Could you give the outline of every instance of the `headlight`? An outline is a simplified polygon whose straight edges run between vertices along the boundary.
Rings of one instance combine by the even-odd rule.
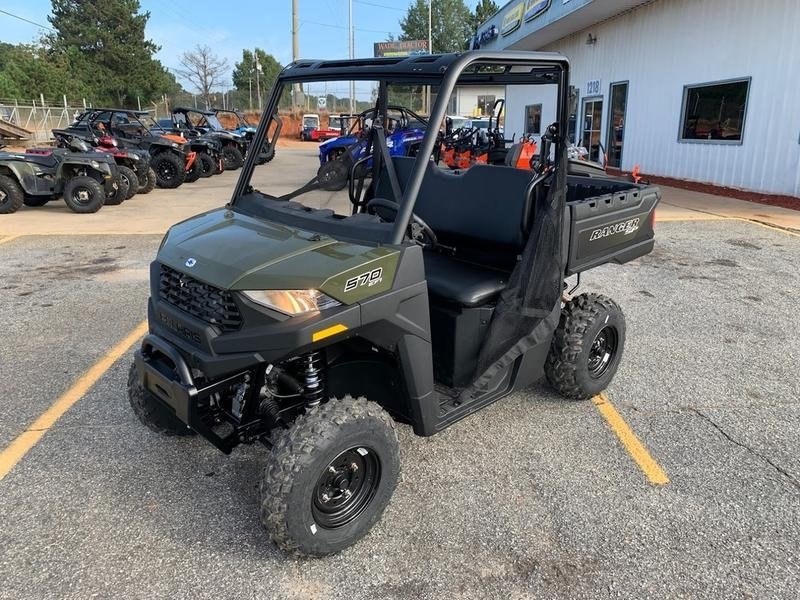
[[[386,143],[387,148],[392,148],[394,145],[394,140],[390,139],[388,139],[387,138]]]
[[[171,144],[173,148],[179,148],[180,146],[180,144],[174,142]]]
[[[91,161],[91,166],[95,169],[100,169],[100,163],[96,161]]]
[[[341,305],[341,303],[321,292],[313,289],[305,290],[254,290],[242,291],[243,295],[254,302],[288,315],[296,315],[323,310]]]

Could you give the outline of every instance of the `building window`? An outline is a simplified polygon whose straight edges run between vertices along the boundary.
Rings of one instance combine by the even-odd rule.
[[[525,134],[541,134],[542,104],[535,104],[533,105],[529,105],[525,107]]]
[[[477,106],[479,110],[481,115],[487,115],[491,114],[496,99],[494,95],[477,95]]]
[[[746,79],[689,86],[684,87],[684,93],[680,137],[681,141],[712,141],[718,143],[741,143],[743,134],[750,79]]]

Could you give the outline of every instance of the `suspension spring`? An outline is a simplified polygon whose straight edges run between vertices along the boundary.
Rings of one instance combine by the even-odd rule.
[[[306,406],[311,407],[319,405],[324,395],[324,390],[325,386],[323,369],[324,363],[321,353],[317,352],[312,352],[302,356],[303,376],[303,395],[306,401]]]

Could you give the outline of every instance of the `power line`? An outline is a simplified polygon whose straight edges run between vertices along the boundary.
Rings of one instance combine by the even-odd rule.
[[[50,31],[55,31],[51,27],[44,25],[28,19],[24,17],[17,15],[2,9],[0,9],[0,13],[4,14],[22,21]]]
[[[329,23],[323,23],[304,19],[300,22],[302,23],[332,28],[343,29],[347,30],[349,27],[342,25],[337,25]],[[354,29],[358,31],[362,31],[367,32],[385,34],[391,34],[392,32],[385,29],[383,30],[379,30],[356,27]]]
[[[402,12],[407,12],[407,9],[389,6],[381,4],[371,2],[364,0],[352,0],[356,3],[369,6],[375,7]]]

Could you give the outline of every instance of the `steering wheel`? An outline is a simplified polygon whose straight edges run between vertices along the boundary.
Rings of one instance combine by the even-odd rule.
[[[412,219],[409,225],[409,237],[416,243],[423,247],[428,247],[435,248],[438,244],[437,236],[430,226],[420,217],[416,214],[412,212]],[[366,205],[367,213],[379,216],[384,222],[394,222],[399,211],[399,204],[395,201],[384,198],[373,198]]]

